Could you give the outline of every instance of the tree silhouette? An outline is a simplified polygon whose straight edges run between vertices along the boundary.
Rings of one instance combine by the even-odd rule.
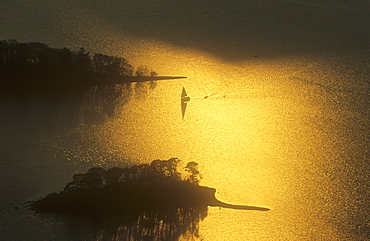
[[[131,76],[133,67],[128,63],[126,59],[122,57],[118,57],[110,56],[102,54],[95,54],[92,60],[94,72],[96,73],[105,74],[111,74],[124,75]]]
[[[154,71],[151,71],[148,67],[144,65],[140,65],[139,68],[138,66],[135,72],[135,76],[155,76],[158,74]]]
[[[91,72],[92,70],[90,53],[85,50],[84,48],[80,48],[80,49],[77,53],[75,59],[76,70],[78,71],[85,72]]]
[[[65,47],[61,49],[51,48],[45,44],[37,42],[23,43],[19,43],[14,40],[2,40],[0,43],[0,64],[2,69],[7,64],[16,64],[20,66],[37,67],[57,67],[64,70],[86,72],[92,72],[104,74],[114,74],[128,76],[133,76],[134,69],[125,58],[100,54],[94,54],[93,58],[84,48],[80,48],[77,52],[71,50]],[[147,67],[140,66],[137,71],[138,76],[150,75]]]
[[[194,162],[189,162],[185,168],[190,174],[189,178],[188,179],[190,182],[198,185],[201,178],[200,173],[198,170],[198,163]]]

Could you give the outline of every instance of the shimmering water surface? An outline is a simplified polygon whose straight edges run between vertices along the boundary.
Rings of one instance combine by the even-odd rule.
[[[141,5],[144,17],[133,14],[138,12],[136,4],[130,3],[124,8],[118,3],[107,4],[96,2],[89,7],[66,1],[64,5],[57,3],[44,5],[44,12],[37,8],[42,1],[31,3],[12,1],[6,9],[6,17],[18,16],[13,28],[7,27],[0,39],[15,38],[21,41],[42,41],[54,46],[85,46],[95,51],[118,55],[124,54],[135,65],[146,64],[162,75],[180,75],[189,77],[183,80],[158,81],[155,85],[147,84],[115,87],[123,92],[115,103],[110,103],[93,88],[84,97],[72,92],[63,99],[49,100],[35,98],[27,101],[1,100],[0,134],[1,180],[0,184],[1,208],[0,240],[124,240],[124,228],[118,221],[107,228],[96,228],[97,224],[53,215],[36,215],[22,209],[16,210],[14,206],[20,207],[22,202],[63,188],[76,172],[85,172],[91,166],[123,166],[176,157],[186,162],[193,161],[198,162],[203,177],[201,185],[217,188],[216,198],[229,203],[262,206],[272,209],[267,212],[209,208],[206,216],[199,223],[199,233],[182,234],[180,239],[221,240],[366,240],[370,238],[369,180],[369,49],[364,38],[369,31],[359,23],[370,12],[365,0],[347,4],[294,1],[280,1],[291,15],[294,10],[317,14],[317,18],[328,20],[324,23],[306,16],[277,17],[279,5],[266,1],[250,4],[251,9],[267,10],[256,20],[241,12],[234,12],[238,3],[218,4],[209,13],[183,7],[184,13],[191,14],[186,19],[171,2]],[[31,19],[29,24],[35,27],[44,25],[41,21],[54,12],[53,27],[43,28],[41,36],[29,31],[23,34],[24,20]],[[182,120],[180,93],[184,86],[191,99]],[[19,6],[27,7],[39,16],[18,15],[12,11]],[[172,17],[173,23],[178,23],[182,32],[176,31],[176,27],[156,16]],[[114,6],[127,10],[126,20],[120,20]],[[222,35],[213,28],[211,23],[217,23],[227,37],[218,40]],[[223,21],[215,19],[217,10],[229,14]],[[281,19],[271,30],[263,30],[271,20]],[[192,44],[190,37],[190,30],[194,30]],[[209,35],[209,48],[204,42]],[[208,4],[200,4],[203,11]]]

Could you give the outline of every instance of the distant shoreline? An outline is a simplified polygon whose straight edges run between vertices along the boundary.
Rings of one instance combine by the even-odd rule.
[[[180,79],[187,78],[182,76],[160,76],[154,71],[145,66],[134,67],[123,57],[110,56],[102,54],[91,54],[82,48],[78,51],[72,51],[68,48],[58,49],[49,47],[45,44],[37,42],[24,43],[20,43],[14,40],[4,40],[0,42],[0,96],[23,95],[50,95],[67,92],[71,90],[84,90],[92,86],[102,86],[140,82],[148,82],[161,80]]]
[[[146,82],[162,80],[183,79],[188,78],[184,76],[126,76],[112,75],[96,74],[92,74],[88,77],[90,78],[90,83],[93,85],[101,85],[120,84],[129,83],[142,82]]]

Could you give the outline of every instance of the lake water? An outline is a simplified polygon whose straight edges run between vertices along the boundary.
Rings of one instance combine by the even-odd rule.
[[[35,215],[21,207],[23,202],[53,192],[62,190],[75,173],[83,173],[93,166],[111,167],[129,165],[176,157],[185,162],[198,162],[202,176],[201,185],[217,188],[216,197],[223,202],[269,207],[269,212],[238,210],[210,207],[200,220],[195,218],[196,232],[180,232],[176,226],[156,224],[153,237],[160,239],[202,240],[370,240],[370,226],[369,187],[370,183],[369,140],[369,73],[368,23],[369,5],[364,1],[336,3],[313,1],[279,1],[280,6],[269,1],[249,2],[249,8],[237,1],[229,4],[217,4],[211,10],[208,3],[199,4],[199,8],[192,7],[192,3],[177,5],[168,1],[148,4],[145,0],[127,4],[124,9],[120,3],[93,2],[88,7],[72,2],[54,3],[13,1],[3,10],[1,39],[15,38],[20,41],[41,41],[53,46],[86,47],[88,50],[126,56],[132,63],[148,65],[162,75],[181,75],[189,77],[183,80],[158,81],[155,86],[146,85],[116,86],[123,94],[116,100],[110,101],[105,94],[94,88],[84,95],[70,93],[63,98],[53,99],[33,98],[26,101],[11,99],[1,99],[0,104],[0,168],[0,240],[125,240],[130,229],[117,220],[95,223],[89,220],[53,215]],[[191,99],[183,119],[181,115],[180,94],[184,86]],[[131,230],[140,230],[135,239],[145,239],[144,228],[131,222]],[[180,217],[192,217],[198,215],[179,213]],[[28,29],[27,23],[30,29],[41,29],[39,34]],[[51,25],[43,26],[49,17]],[[24,9],[21,16],[15,9]],[[192,226],[183,222],[179,226]],[[219,19],[220,10],[224,17]]]
[[[76,172],[85,172],[91,166],[122,166],[159,159],[179,158],[184,161],[197,161],[203,176],[201,184],[217,189],[217,198],[226,202],[262,206],[272,208],[269,212],[244,211],[209,208],[207,217],[200,223],[200,237],[206,240],[223,240],[230,237],[234,240],[274,240],[278,238],[312,240],[365,240],[369,235],[368,204],[369,171],[368,154],[368,101],[365,89],[348,86],[327,87],[319,74],[333,67],[328,63],[317,60],[295,59],[264,64],[257,67],[273,76],[249,77],[246,70],[245,80],[231,81],[225,77],[193,79],[158,82],[154,90],[144,85],[145,91],[139,91],[134,85],[129,102],[124,96],[115,104],[114,114],[107,114],[104,98],[94,96],[91,92],[81,99],[71,95],[62,100],[45,100],[36,98],[25,102],[8,100],[1,103],[2,118],[1,143],[2,173],[1,178],[2,214],[5,218],[1,226],[4,240],[45,237],[60,240],[93,238],[84,225],[79,229],[65,221],[53,216],[34,216],[29,211],[13,209],[23,202],[54,191],[60,191]],[[184,85],[191,98],[184,119],[181,118],[180,93]],[[339,73],[328,73],[332,76]]]

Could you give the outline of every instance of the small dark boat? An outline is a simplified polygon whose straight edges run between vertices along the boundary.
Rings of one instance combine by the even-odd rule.
[[[182,118],[184,119],[186,108],[187,105],[190,100],[190,98],[187,94],[185,89],[183,86],[181,97],[181,104],[182,114]]]

